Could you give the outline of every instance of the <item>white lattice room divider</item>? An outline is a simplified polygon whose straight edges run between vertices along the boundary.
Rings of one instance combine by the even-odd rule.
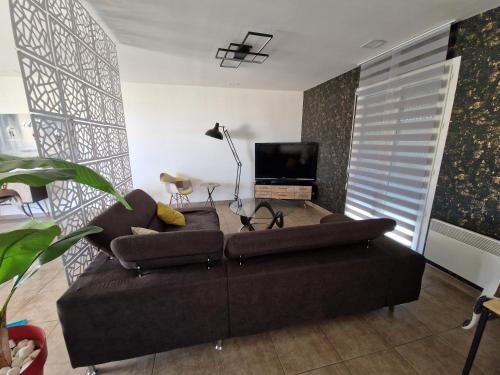
[[[124,194],[132,190],[132,182],[116,48],[114,43],[78,0],[10,0],[11,19],[28,103],[40,156],[59,158],[84,164],[97,171],[109,180]],[[83,226],[107,207],[114,203],[114,199],[95,190],[72,182],[63,182],[49,185],[49,195],[52,215],[66,233]],[[76,279],[97,254],[98,250],[84,240],[62,256],[69,284]]]

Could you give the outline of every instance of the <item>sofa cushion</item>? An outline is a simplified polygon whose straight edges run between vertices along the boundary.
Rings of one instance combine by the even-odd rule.
[[[157,231],[152,229],[139,227],[131,227],[132,234],[135,235],[150,235],[160,233]]]
[[[185,218],[183,214],[166,204],[159,202],[157,206],[157,215],[160,220],[167,224],[175,225],[180,226],[185,226],[186,224]]]
[[[130,235],[118,237],[111,242],[111,247],[113,252],[124,268],[131,269],[135,269],[139,268],[143,270],[152,269],[156,269],[187,264],[204,263],[221,260],[223,252],[223,233],[219,230],[199,230],[187,231],[164,232],[153,235]]]
[[[150,222],[148,226],[149,229],[154,230],[158,232],[164,232],[167,227],[167,223],[166,225],[157,215],[154,215]]]
[[[187,208],[179,208],[178,211],[184,215],[186,222],[186,226],[178,226],[166,224],[155,214],[148,226],[148,228],[161,232],[166,232],[190,230],[201,230],[203,229],[216,230],[220,229],[219,219],[215,209],[207,207],[191,207]]]
[[[186,225],[181,227],[173,225],[165,225],[163,229],[164,232],[195,230],[219,230],[220,226],[219,219],[216,211],[214,208],[206,207],[190,207],[188,208],[182,208],[177,211],[181,212],[185,217],[186,221]],[[156,229],[152,226],[150,226],[151,229]]]
[[[125,198],[133,210],[128,210],[119,203],[113,205],[101,214],[94,218],[89,224],[103,228],[102,232],[88,236],[87,240],[92,244],[110,256],[113,256],[110,244],[112,240],[120,236],[131,234],[131,226],[148,228],[153,216],[156,216],[156,203],[151,196],[139,189],[137,189],[126,195]]]
[[[396,222],[391,219],[382,218],[378,219],[328,223],[304,226],[234,234],[229,237],[226,242],[225,253],[227,257],[231,259],[246,258],[265,255],[320,249],[330,249],[336,246],[365,242],[380,237],[385,233],[394,229]]]

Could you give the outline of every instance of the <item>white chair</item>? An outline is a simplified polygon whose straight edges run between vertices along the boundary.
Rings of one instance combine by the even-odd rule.
[[[189,199],[189,195],[193,192],[192,184],[190,180],[179,176],[175,177],[170,175],[166,173],[160,173],[160,181],[164,183],[166,188],[167,193],[170,194],[169,206],[175,201],[176,207],[183,207],[191,205],[191,203]]]

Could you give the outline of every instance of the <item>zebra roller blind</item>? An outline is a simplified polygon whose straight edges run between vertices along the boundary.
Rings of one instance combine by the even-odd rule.
[[[388,57],[396,57],[396,73],[388,71],[375,75],[373,71],[373,61],[369,63],[367,69],[371,74],[365,73],[362,65],[360,86],[357,92],[356,110],[353,128],[345,214],[353,218],[362,219],[377,217],[390,217],[397,221],[397,226],[394,232],[387,235],[417,251],[422,250],[428,222],[429,202],[432,202],[452,105],[456,80],[451,80],[457,73],[459,58],[445,62],[438,62],[420,69],[401,72],[401,53],[397,51]],[[425,64],[437,58],[428,54],[429,46],[419,42],[419,48],[424,48]],[[431,39],[434,47],[437,42],[442,43],[445,38],[439,33]],[[407,48],[412,54],[411,67],[417,62],[413,60],[416,49]],[[388,64],[387,57],[381,56],[381,60]],[[440,53],[440,48],[433,48]]]
[[[450,26],[448,25],[424,35],[417,39],[367,62],[361,65],[360,80],[359,87],[365,87],[421,68],[439,62],[445,61],[447,56]]]

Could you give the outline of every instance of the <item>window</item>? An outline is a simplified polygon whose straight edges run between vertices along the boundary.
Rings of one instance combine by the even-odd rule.
[[[390,217],[397,221],[397,227],[388,236],[422,253],[433,199],[450,118],[460,62],[460,57],[451,60],[435,63],[422,68],[394,76],[385,71],[380,79],[374,79],[373,75],[368,75],[368,84],[363,85],[363,73],[357,94],[356,109],[353,127],[345,214],[355,219],[363,219],[377,217]]]

